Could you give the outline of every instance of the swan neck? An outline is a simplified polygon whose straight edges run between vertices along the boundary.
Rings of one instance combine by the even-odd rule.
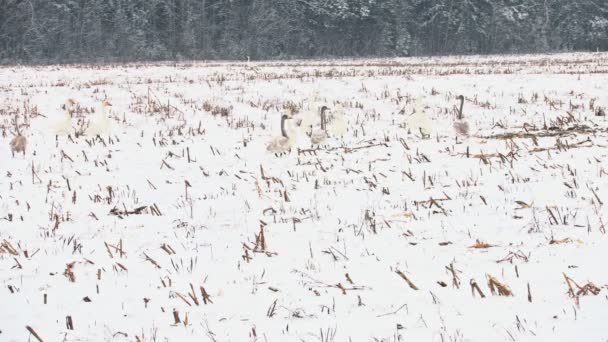
[[[321,128],[324,132],[326,129],[326,118],[325,109],[322,109],[320,116],[321,116]]]
[[[282,117],[281,120],[281,133],[283,137],[288,138],[288,136],[286,132],[285,125],[286,117]]]
[[[462,113],[464,101],[464,97],[460,97],[461,101],[459,112],[459,119],[462,120],[463,118],[463,113]]]

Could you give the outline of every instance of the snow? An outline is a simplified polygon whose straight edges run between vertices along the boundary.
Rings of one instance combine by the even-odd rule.
[[[0,152],[0,341],[35,341],[26,325],[45,341],[534,341],[606,341],[608,275],[605,271],[608,243],[605,225],[608,221],[608,119],[594,115],[596,108],[608,106],[608,54],[586,54],[240,63],[206,63],[0,67],[0,123],[4,132]],[[304,133],[300,134],[290,153],[280,157],[266,151],[266,145],[280,134],[280,115],[296,107],[295,119],[325,104],[342,115],[348,131],[340,138],[331,135],[321,146],[312,146]],[[73,134],[84,131],[104,99],[110,100],[111,135],[94,138]],[[48,127],[64,114],[60,107],[69,97],[78,101],[70,137],[55,137]],[[430,139],[424,139],[406,124],[418,97],[433,127]],[[27,154],[11,156],[9,144],[15,114],[28,118],[21,130],[28,140]],[[466,97],[463,112],[471,127],[470,138],[455,137],[452,112],[460,93]],[[510,288],[513,296],[492,295],[488,283],[489,275]],[[571,296],[566,278],[585,289]],[[486,297],[472,294],[472,278]],[[460,286],[454,286],[450,265],[456,270]],[[203,302],[203,287],[211,302]]]

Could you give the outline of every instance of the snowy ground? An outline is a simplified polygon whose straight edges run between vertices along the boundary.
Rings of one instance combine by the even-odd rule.
[[[155,65],[0,67],[0,269],[0,341],[50,341],[558,341],[607,341],[608,275],[605,263],[608,256],[608,118],[595,115],[599,107],[608,107],[608,54],[574,54],[568,55],[258,63],[191,63]],[[296,119],[324,104],[332,108],[345,106],[346,135],[313,147],[303,134],[288,155],[276,156],[266,151],[266,144],[279,135],[280,116],[291,108]],[[111,102],[112,132],[98,139],[74,135],[56,140],[47,127],[62,114],[61,105],[69,96],[79,102],[72,129],[82,131],[104,97]],[[415,98],[420,98],[434,127],[430,139],[421,139],[419,131],[407,129]],[[467,97],[463,108],[474,136],[457,139],[451,124],[459,93]],[[16,114],[29,143],[26,155],[12,156],[9,146]]]

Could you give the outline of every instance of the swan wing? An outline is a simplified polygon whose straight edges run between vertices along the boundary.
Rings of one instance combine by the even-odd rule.
[[[291,148],[291,143],[289,139],[284,137],[278,137],[274,139],[267,145],[267,151],[275,153],[285,152]]]
[[[469,132],[470,128],[468,122],[461,120],[455,120],[453,126],[455,131],[457,135],[462,136],[469,136]]]
[[[320,130],[316,130],[312,132],[310,139],[313,144],[319,144],[326,140],[327,139],[327,135],[324,131]]]
[[[64,117],[57,121],[51,123],[50,126],[50,130],[53,134],[58,135],[65,135],[69,134],[72,128],[72,122],[71,118],[67,115],[64,116]]]

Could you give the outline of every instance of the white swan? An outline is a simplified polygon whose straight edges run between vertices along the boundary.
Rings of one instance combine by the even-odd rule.
[[[74,106],[76,105],[76,101],[70,98],[68,98],[62,108],[64,111],[60,119],[56,121],[50,125],[50,130],[56,137],[61,136],[70,135],[72,128],[72,114],[74,110]]]
[[[68,98],[65,103],[64,106],[64,110],[66,110],[70,116],[73,116],[73,114],[76,108],[75,108],[77,104],[77,101],[72,98]]]
[[[408,117],[407,122],[408,126],[415,130],[419,131],[423,138],[429,138],[432,132],[432,123],[430,119],[426,113],[425,113],[420,99],[416,99],[415,106],[415,113],[414,113]]]
[[[290,118],[285,114],[281,116],[281,137],[276,137],[272,140],[270,142],[267,146],[267,151],[275,153],[283,153],[288,152],[291,148],[293,140],[292,139],[293,137],[288,136],[286,128],[286,121]]]
[[[310,133],[311,126],[315,125],[318,119],[318,115],[317,111],[309,110],[301,114],[298,114],[299,118],[297,120],[296,125],[300,127],[302,131],[308,134]]]
[[[105,99],[101,104],[101,109],[97,115],[92,119],[88,127],[85,132],[85,135],[90,136],[95,136],[107,134],[110,132],[111,126],[111,121],[107,115],[107,107],[113,106]]]
[[[453,123],[453,127],[457,136],[466,137],[468,137],[470,128],[468,122],[464,119],[462,111],[464,102],[464,95],[460,95],[456,98],[461,101],[460,107],[457,111],[457,115]]]
[[[344,117],[344,107],[339,103],[332,112],[328,121],[327,129],[331,135],[335,137],[342,138],[346,134],[347,126]]]

